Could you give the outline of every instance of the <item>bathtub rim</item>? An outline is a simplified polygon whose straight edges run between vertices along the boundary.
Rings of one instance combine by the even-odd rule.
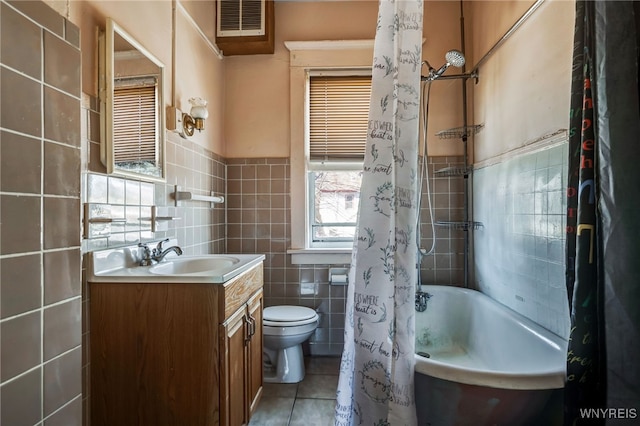
[[[415,353],[415,372],[441,379],[466,384],[504,389],[523,390],[563,389],[566,381],[566,362],[554,368],[539,370],[530,373],[524,372],[508,372],[459,366],[434,359],[421,356]],[[477,290],[445,285],[423,285],[422,290],[427,292],[434,291],[461,292],[470,294],[474,297],[487,298],[489,303],[494,304],[505,311],[516,319],[527,328],[534,330],[544,341],[558,351],[562,359],[566,361],[566,353],[568,342],[559,336],[505,305]]]

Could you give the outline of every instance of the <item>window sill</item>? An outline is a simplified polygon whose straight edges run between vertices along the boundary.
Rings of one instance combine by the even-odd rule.
[[[291,249],[286,252],[291,255],[291,264],[350,264],[352,249],[350,248],[309,248],[305,249]]]

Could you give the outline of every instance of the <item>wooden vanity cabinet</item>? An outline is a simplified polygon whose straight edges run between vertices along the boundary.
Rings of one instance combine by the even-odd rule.
[[[90,323],[91,425],[118,425],[163,426],[216,425],[237,426],[247,424],[262,394],[262,343],[263,277],[261,264],[223,284],[199,283],[90,283]]]

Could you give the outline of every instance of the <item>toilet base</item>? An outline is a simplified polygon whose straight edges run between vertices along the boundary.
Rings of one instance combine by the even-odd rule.
[[[305,375],[304,359],[303,357],[302,346],[299,344],[288,348],[275,351],[265,351],[265,361],[263,381],[267,383],[297,383],[303,380]],[[267,361],[274,354],[277,358],[275,367]]]

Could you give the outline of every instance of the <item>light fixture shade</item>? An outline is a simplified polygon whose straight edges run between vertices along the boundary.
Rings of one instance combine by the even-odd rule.
[[[190,98],[189,101],[192,106],[190,114],[194,119],[202,119],[204,120],[208,118],[207,101],[198,97],[196,98]]]

